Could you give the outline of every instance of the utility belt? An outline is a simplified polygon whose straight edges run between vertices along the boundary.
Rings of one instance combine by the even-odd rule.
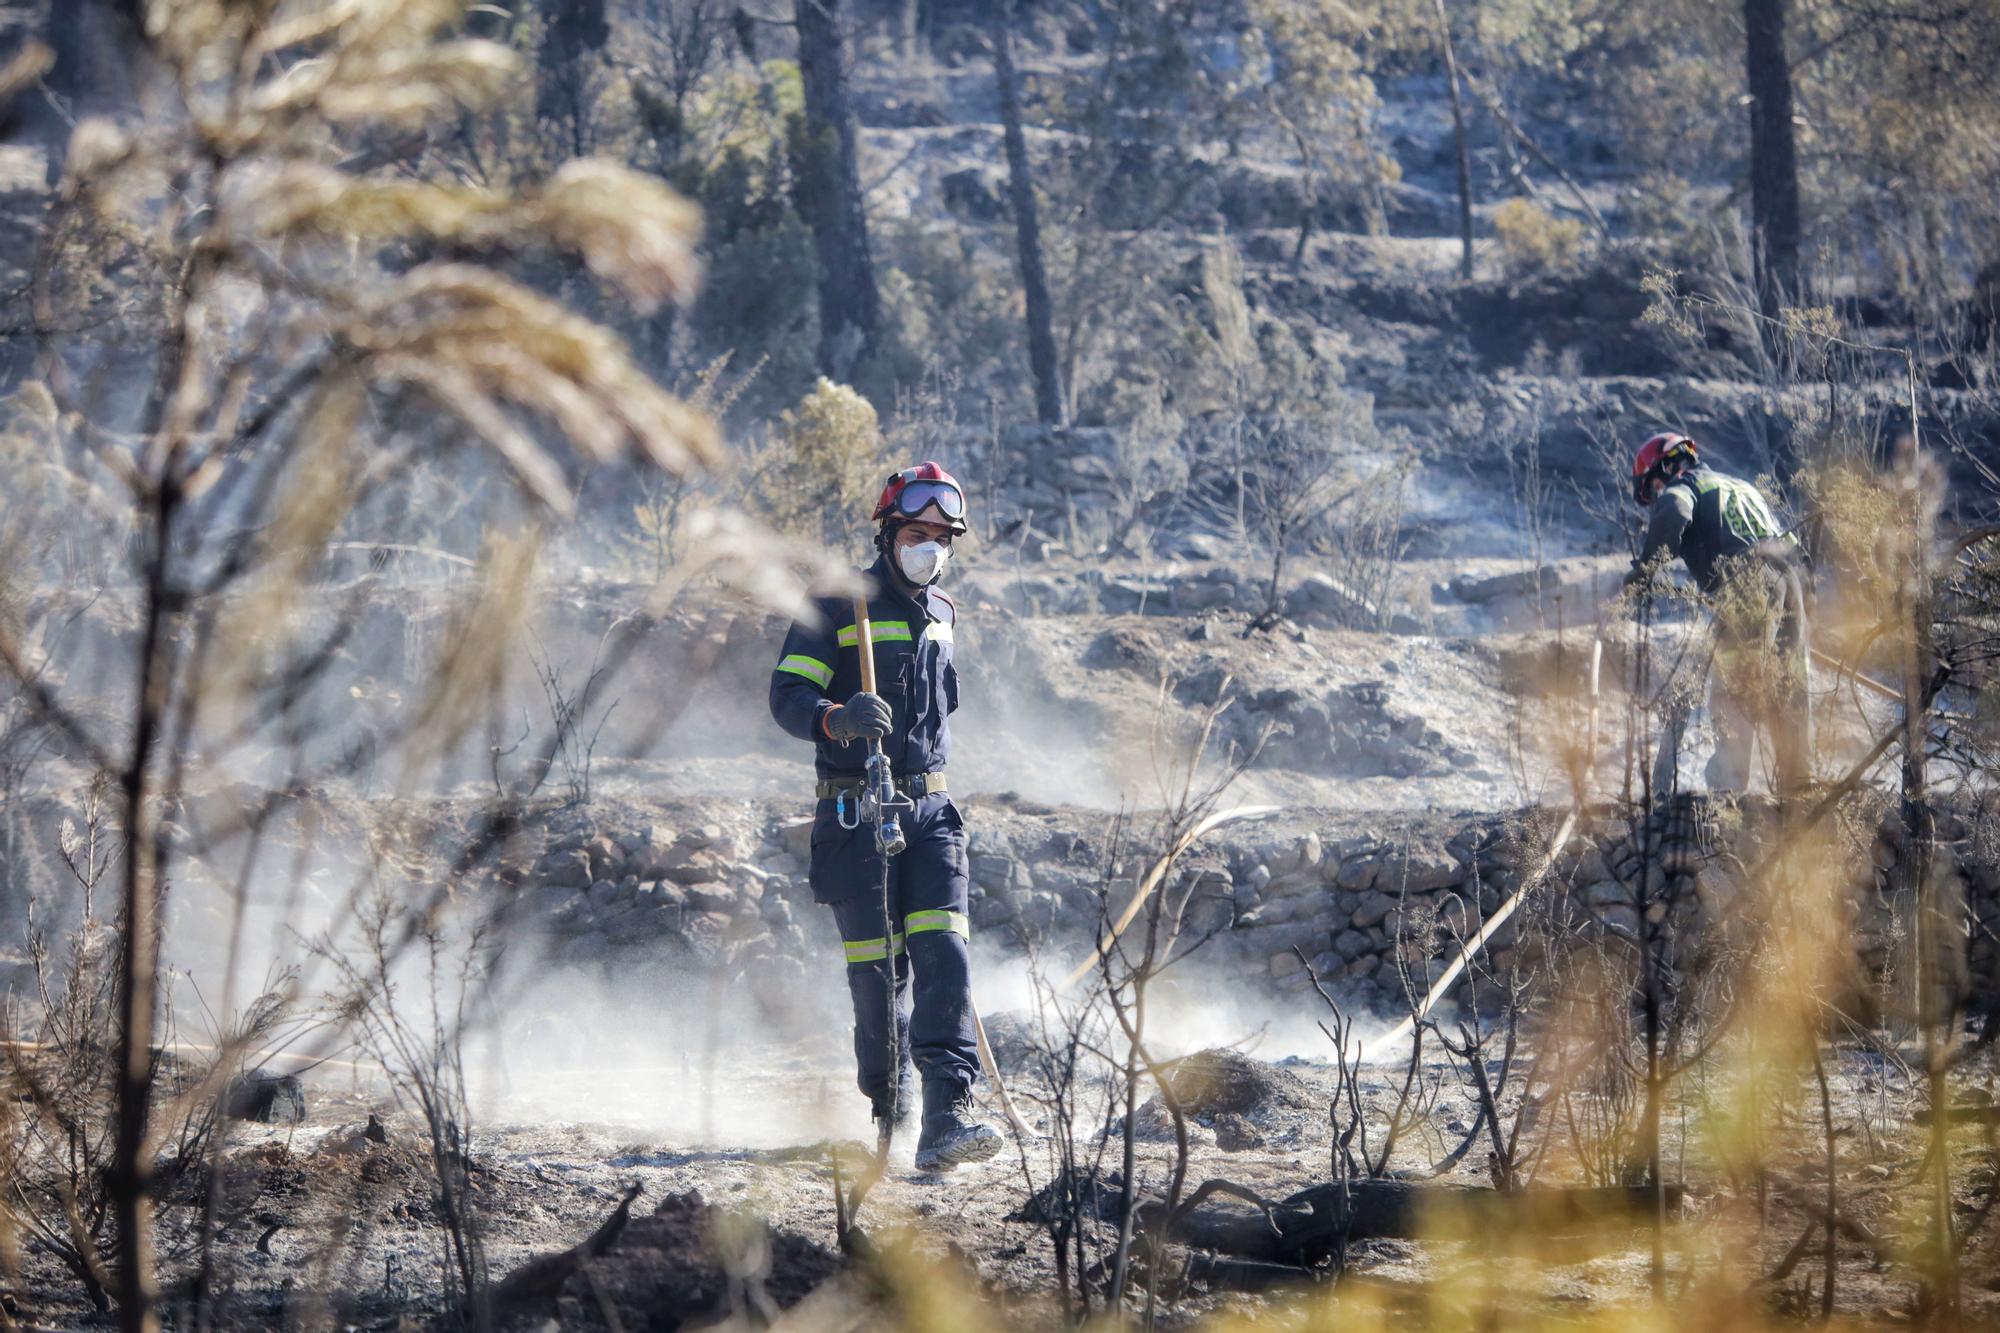
[[[941,771],[896,778],[894,784],[898,791],[914,800],[947,791],[946,775]],[[860,777],[822,780],[816,784],[816,798],[824,800],[856,795],[866,787],[865,780]]]

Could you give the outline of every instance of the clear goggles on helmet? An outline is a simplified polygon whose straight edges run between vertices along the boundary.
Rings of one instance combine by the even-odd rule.
[[[965,512],[965,502],[963,494],[955,484],[932,480],[917,480],[907,484],[894,496],[893,509],[899,516],[914,519],[933,504],[949,520],[962,520]]]

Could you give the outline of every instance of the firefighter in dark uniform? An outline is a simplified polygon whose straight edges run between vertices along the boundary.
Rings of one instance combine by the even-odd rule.
[[[950,747],[949,715],[958,707],[958,677],[953,663],[955,606],[939,586],[954,538],[967,532],[964,490],[939,464],[926,462],[891,476],[875,509],[877,559],[865,573],[879,693],[862,691],[854,604],[842,598],[818,599],[818,622],[792,625],[771,678],[770,709],[784,731],[815,744],[818,799],[812,827],[810,881],[816,901],[832,906],[842,938],[853,1009],[858,1081],[884,1133],[910,1106],[904,1069],[912,1057],[922,1076],[923,1115],[916,1157],[919,1168],[937,1170],[990,1157],[1002,1146],[998,1132],[974,1118],[971,1091],[979,1070],[969,971],[968,874],[964,823],[946,788],[945,767]],[[883,860],[870,829],[854,819],[871,737],[880,738],[900,791],[914,803],[901,817],[908,845],[888,865],[888,920],[883,912]],[[896,1030],[891,1032],[889,992],[894,985]]]
[[[1648,528],[1627,583],[1642,582],[1668,560],[1679,559],[1715,612],[1716,644],[1709,701],[1717,744],[1705,776],[1710,790],[1742,790],[1748,786],[1755,735],[1762,728],[1771,738],[1777,792],[1795,792],[1808,779],[1812,746],[1802,548],[1784,531],[1756,485],[1709,468],[1700,461],[1695,443],[1683,434],[1655,434],[1638,450],[1633,467],[1634,501],[1649,510]],[[1655,768],[1655,791],[1671,791],[1686,708],[1671,710]]]

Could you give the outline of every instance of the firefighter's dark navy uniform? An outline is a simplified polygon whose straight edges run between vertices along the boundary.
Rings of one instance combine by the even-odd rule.
[[[908,594],[880,558],[866,573],[878,692],[894,711],[894,730],[881,741],[900,789],[915,805],[901,817],[908,847],[888,865],[890,914],[883,919],[882,860],[870,826],[842,827],[840,810],[853,814],[868,754],[866,741],[834,742],[824,729],[825,715],[862,688],[854,606],[842,598],[818,599],[819,624],[793,624],[770,682],[770,711],[786,733],[815,742],[818,797],[812,830],[810,880],[815,900],[832,906],[841,932],[853,1005],[860,1089],[882,1108],[890,1093],[888,994],[892,966],[906,1059],[913,1058],[925,1078],[971,1087],[978,1069],[969,970],[968,876],[964,824],[944,785],[952,712],[958,707],[958,679],[954,661],[955,604],[934,586]]]

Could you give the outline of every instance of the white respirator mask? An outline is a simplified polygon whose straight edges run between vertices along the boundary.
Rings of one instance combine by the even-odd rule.
[[[897,554],[900,567],[905,577],[914,585],[920,587],[929,585],[940,577],[946,565],[949,553],[943,545],[934,541],[928,541],[897,549]]]

